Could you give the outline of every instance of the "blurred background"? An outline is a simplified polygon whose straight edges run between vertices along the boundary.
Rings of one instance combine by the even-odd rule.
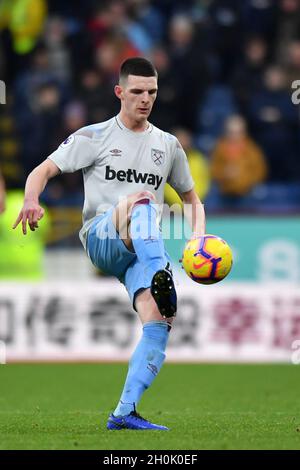
[[[166,244],[174,262],[180,299],[179,314],[169,348],[169,360],[290,361],[294,341],[300,338],[300,103],[300,81],[300,24],[300,0],[122,0],[72,0],[0,0],[0,79],[6,84],[6,103],[0,105],[0,339],[6,346],[7,360],[98,360],[128,358],[140,333],[139,323],[129,304],[125,290],[118,282],[95,271],[85,255],[78,238],[83,200],[81,172],[61,175],[50,181],[41,198],[47,212],[38,231],[23,237],[20,230],[12,231],[11,227],[21,207],[24,184],[30,171],[56,149],[63,140],[80,127],[105,120],[118,113],[119,103],[113,92],[121,61],[132,56],[145,56],[153,62],[159,73],[159,94],[150,119],[153,124],[176,135],[187,153],[197,192],[205,205],[207,216],[207,232],[222,236],[233,247],[235,260],[233,269],[227,280],[216,286],[198,286],[181,273],[178,262],[186,240],[173,236],[181,219],[175,215],[172,221],[174,232]],[[165,197],[169,205],[179,200],[173,190],[167,186]]]

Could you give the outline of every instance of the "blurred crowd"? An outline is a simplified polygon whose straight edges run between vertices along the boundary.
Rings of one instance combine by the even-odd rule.
[[[127,56],[144,56],[152,60],[159,73],[159,93],[151,118],[152,124],[177,135],[187,153],[198,192],[209,211],[294,212],[300,208],[300,105],[292,102],[293,82],[300,79],[300,0],[72,0],[0,0],[0,78],[6,82],[6,105],[0,105],[0,167],[7,188],[21,188],[29,172],[52,152],[72,132],[83,126],[108,119],[119,111],[119,103],[112,90],[117,81],[119,65]],[[83,197],[80,173],[62,175],[50,182],[43,199],[50,207],[80,206]],[[171,204],[177,198],[169,187],[165,196]]]

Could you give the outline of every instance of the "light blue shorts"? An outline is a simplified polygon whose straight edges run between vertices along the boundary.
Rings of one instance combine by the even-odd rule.
[[[130,251],[126,246],[116,230],[112,220],[112,215],[114,206],[105,213],[95,218],[89,230],[87,240],[87,252],[93,264],[102,271],[118,278],[125,286],[127,290],[133,306],[135,309],[134,301],[138,292],[150,287],[153,275],[152,271],[148,272],[139,261],[135,253]],[[165,249],[165,256],[171,265],[171,259]]]

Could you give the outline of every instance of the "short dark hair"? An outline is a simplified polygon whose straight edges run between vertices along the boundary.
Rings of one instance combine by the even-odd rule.
[[[124,80],[128,78],[128,75],[142,76],[147,77],[158,76],[156,69],[150,61],[142,57],[134,57],[125,60],[121,65],[120,70],[119,79]]]

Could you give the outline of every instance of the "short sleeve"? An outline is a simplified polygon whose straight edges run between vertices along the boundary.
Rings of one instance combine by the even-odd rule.
[[[90,166],[95,162],[99,154],[99,140],[93,138],[93,132],[85,128],[84,127],[68,137],[48,158],[54,162],[61,172],[66,173],[71,173]]]
[[[194,188],[194,182],[192,178],[187,157],[182,147],[176,138],[176,147],[174,151],[174,155],[173,162],[167,181],[179,194],[189,191]]]

